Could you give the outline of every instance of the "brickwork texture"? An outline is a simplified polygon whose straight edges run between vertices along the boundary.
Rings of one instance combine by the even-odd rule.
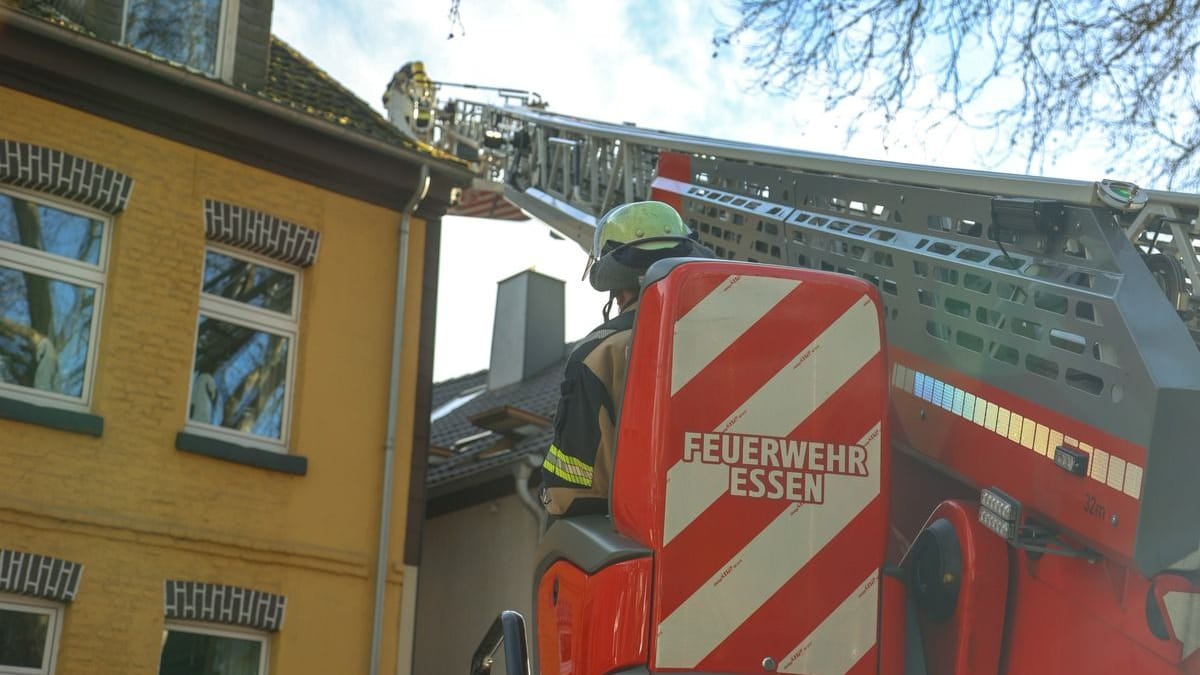
[[[26,595],[65,603],[73,601],[78,591],[83,568],[80,564],[48,556],[10,550],[0,549],[0,592]]]
[[[400,214],[253,168],[25,94],[0,88],[0,138],[85,159],[131,180],[135,188],[112,219],[110,258],[100,317],[95,383],[90,413],[104,417],[104,434],[97,438],[0,418],[0,548],[82,564],[87,576],[65,610],[57,673],[156,673],[164,623],[170,610],[163,585],[172,580],[247,589],[286,599],[287,624],[270,635],[271,673],[365,673],[368,662],[392,323],[394,277]],[[174,437],[185,424],[206,235],[205,200],[234,205],[306,227],[320,236],[320,259],[300,273],[301,304],[289,451],[308,458],[308,474],[294,476],[174,450]],[[415,393],[424,225],[413,219],[407,268],[401,400],[392,523],[404,523]],[[398,625],[404,527],[392,527],[382,672],[393,672]]]

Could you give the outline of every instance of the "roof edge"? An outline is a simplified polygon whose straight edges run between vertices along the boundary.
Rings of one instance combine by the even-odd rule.
[[[155,77],[289,122],[346,143],[414,164],[428,164],[431,171],[457,183],[468,184],[474,176],[467,168],[449,160],[387,143],[336,126],[328,122],[270,101],[257,95],[138,53],[121,46],[71,30],[0,5],[0,24],[71,46],[94,56],[117,62]]]

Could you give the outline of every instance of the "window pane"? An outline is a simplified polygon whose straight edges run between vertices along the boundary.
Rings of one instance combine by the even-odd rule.
[[[45,614],[12,610],[0,608],[0,665],[31,668],[42,668],[49,628],[49,616]]]
[[[103,232],[103,222],[63,211],[28,200],[0,194],[0,241],[11,243],[94,265],[99,263]]]
[[[292,310],[294,275],[283,271],[212,251],[206,251],[203,291],[208,294],[230,299],[250,305],[290,315]]]
[[[215,71],[221,0],[129,0],[125,41],[132,46],[210,74]]]
[[[169,630],[164,643],[160,663],[159,675],[259,675],[262,645],[261,641]]]
[[[93,289],[31,273],[13,270],[0,266],[0,381],[76,397],[82,397],[96,293]]]
[[[288,338],[201,315],[199,321],[196,360],[196,369],[189,415],[192,420],[277,439],[281,438],[282,420],[285,400],[289,342]]]

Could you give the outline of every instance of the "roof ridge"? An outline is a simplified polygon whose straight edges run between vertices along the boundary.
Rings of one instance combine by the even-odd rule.
[[[452,377],[448,379],[434,382],[434,386],[441,386],[453,383],[457,381],[464,380],[468,378],[476,377],[482,374],[486,374],[489,370],[485,368],[472,372]]]

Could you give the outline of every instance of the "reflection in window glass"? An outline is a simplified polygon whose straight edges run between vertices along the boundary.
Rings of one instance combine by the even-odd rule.
[[[28,200],[0,194],[0,241],[6,242],[94,265],[99,263],[104,228],[102,221],[64,211]]]
[[[203,288],[204,293],[229,299],[256,307],[260,307],[286,314],[291,314],[294,282],[294,274],[260,264],[226,255],[211,250],[206,252]]]
[[[193,421],[210,424],[273,439],[281,439],[288,369],[289,338],[202,315],[199,320],[194,387],[190,416]]]
[[[65,211],[34,199],[0,192],[0,390],[5,394],[30,395],[44,403],[49,398],[68,403],[86,403],[89,397],[91,362],[94,356],[95,329],[104,281],[106,221]]]
[[[277,450],[287,443],[291,382],[298,323],[299,271],[259,261],[256,257],[231,250],[210,247],[205,253],[192,383],[188,411],[188,422],[251,436],[268,442],[264,449]]]
[[[0,667],[4,666],[37,669],[42,668],[47,659],[46,647],[48,642],[50,626],[50,615],[46,613],[38,613],[22,611],[6,607],[0,607]]]
[[[128,0],[124,41],[131,46],[209,74],[215,74],[219,39],[221,0]]]
[[[83,392],[96,292],[90,288],[52,279],[30,272],[20,272],[0,265],[0,382],[81,398]]]
[[[246,639],[229,636],[186,631],[178,628],[172,628],[165,631],[158,675],[260,675],[263,661],[264,640],[259,639]]]
[[[0,674],[49,675],[53,672],[58,640],[58,628],[61,617],[61,606],[19,596],[0,595]]]

